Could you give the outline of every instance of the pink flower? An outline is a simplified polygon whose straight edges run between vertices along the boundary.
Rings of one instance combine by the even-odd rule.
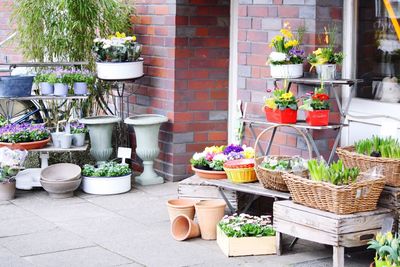
[[[206,160],[208,161],[212,161],[215,155],[216,154],[211,153],[207,153],[206,156]]]

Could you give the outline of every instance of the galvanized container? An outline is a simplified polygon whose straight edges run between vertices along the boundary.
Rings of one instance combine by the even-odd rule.
[[[4,76],[0,77],[0,97],[24,97],[29,96],[31,95],[33,80],[34,76],[23,76],[18,75],[16,76]]]

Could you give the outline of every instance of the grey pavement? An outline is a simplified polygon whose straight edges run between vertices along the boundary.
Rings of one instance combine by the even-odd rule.
[[[89,195],[78,191],[73,198],[63,199],[52,199],[41,188],[30,191],[18,191],[16,200],[0,202],[0,266],[58,266],[175,266],[225,266],[320,267],[332,266],[332,249],[323,245],[302,240],[297,243],[292,251],[285,250],[282,256],[275,255],[227,258],[221,251],[215,241],[206,241],[199,238],[182,242],[175,241],[170,234],[170,226],[166,206],[167,199],[177,197],[177,183],[167,183],[160,185],[142,187],[138,186],[126,194],[106,196]],[[368,266],[374,256],[364,250],[360,249],[346,253],[345,265],[353,267]],[[288,245],[293,238],[284,236],[284,248]]]

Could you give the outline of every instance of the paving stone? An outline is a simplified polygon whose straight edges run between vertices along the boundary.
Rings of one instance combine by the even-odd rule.
[[[22,258],[19,257],[12,253],[4,247],[0,246],[0,266],[15,267],[25,267],[34,266]]]
[[[18,207],[15,205],[11,203],[3,205],[0,205],[0,222],[3,220],[15,219],[20,218],[24,218],[29,217],[35,215],[30,212],[25,210],[22,208]]]
[[[26,234],[51,230],[57,227],[53,224],[37,216],[27,216],[29,217],[22,218],[8,219],[1,221],[2,227],[0,227],[0,237],[6,237]]]
[[[142,186],[136,185],[137,189],[144,192],[154,196],[159,196],[163,197],[173,195],[177,196],[177,192],[178,184],[177,182],[165,182],[167,183],[156,185]]]
[[[29,234],[17,236],[10,237],[0,238],[0,244],[15,254],[20,256],[24,256],[40,254],[59,251],[72,249],[93,246],[93,243],[90,242],[70,232],[64,230],[56,229],[49,231]]]
[[[132,263],[131,260],[112,252],[100,247],[90,247],[88,248],[83,248],[44,254],[34,256],[24,257],[24,259],[34,264],[34,265],[46,267],[47,266],[51,267],[56,266],[60,267],[65,266],[83,266],[87,267],[110,266],[118,266],[123,264]]]

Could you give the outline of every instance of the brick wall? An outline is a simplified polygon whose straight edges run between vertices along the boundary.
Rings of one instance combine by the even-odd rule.
[[[0,42],[1,42],[14,32],[12,28],[13,28],[11,24],[10,19],[12,11],[12,0],[0,0]],[[9,41],[0,48],[0,62],[5,62],[5,58],[7,55],[8,61],[22,61],[22,57],[16,48],[15,42]]]
[[[341,42],[342,1],[310,0],[239,0],[238,45],[238,98],[247,103],[247,115],[255,117],[264,117],[263,107],[263,98],[268,95],[267,89],[273,89],[272,82],[265,79],[270,76],[269,68],[266,64],[267,57],[272,50],[268,45],[271,40],[280,30],[285,22],[289,22],[293,30],[300,25],[305,25],[307,29],[304,39],[304,48],[308,54],[320,43],[317,34],[322,32],[324,26],[336,23],[339,28],[338,41]],[[287,155],[306,154],[304,141],[291,129],[285,128],[278,132],[270,153]],[[323,155],[328,155],[328,148],[332,147],[334,134],[330,131],[319,132],[315,131],[313,135]],[[252,145],[254,141],[250,131],[246,127],[244,142]],[[337,122],[339,118],[337,108],[333,104],[331,119]],[[312,88],[305,88],[301,87],[297,95],[303,95],[306,90],[312,90]],[[259,134],[263,128],[256,128],[255,132]],[[298,88],[292,86],[293,90],[297,94]],[[271,135],[266,135],[265,142]]]

